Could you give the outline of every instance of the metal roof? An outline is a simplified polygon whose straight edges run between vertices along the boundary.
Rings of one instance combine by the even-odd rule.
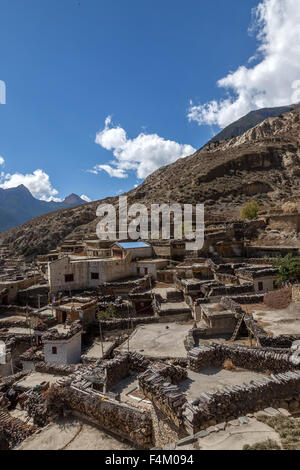
[[[117,243],[124,249],[139,248],[145,248],[150,246],[150,245],[144,242],[121,242]]]

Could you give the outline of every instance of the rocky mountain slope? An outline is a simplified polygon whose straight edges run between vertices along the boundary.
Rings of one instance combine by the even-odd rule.
[[[300,103],[299,103],[288,106],[277,107],[267,108],[263,108],[249,112],[247,115],[232,123],[226,127],[209,142],[216,142],[233,138],[242,135],[243,133],[259,124],[269,117],[276,117],[282,114],[289,112],[290,110],[300,108]]]
[[[254,198],[263,206],[276,208],[285,201],[300,195],[300,110],[294,110],[282,116],[267,119],[238,137],[219,143],[212,143],[194,154],[165,167],[160,168],[151,175],[138,187],[128,193],[129,203],[138,202],[147,204],[163,202],[198,203],[205,203],[206,214],[212,213],[230,217],[237,216],[241,206],[247,201]],[[97,222],[96,211],[99,201],[95,201],[81,206],[44,215],[1,235],[0,241],[11,244],[15,252],[30,255],[37,253],[44,253],[53,248],[65,237],[73,238],[94,234]],[[108,198],[105,202],[118,204],[118,198]]]
[[[14,188],[4,189],[0,188],[0,233],[10,228],[15,227],[40,215],[60,209],[82,204],[85,202],[78,196],[74,194],[69,195],[63,202],[48,202],[39,200],[33,197],[29,190],[23,185]]]

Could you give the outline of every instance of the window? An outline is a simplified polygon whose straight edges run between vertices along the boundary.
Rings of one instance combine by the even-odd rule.
[[[65,281],[66,283],[71,282],[75,281],[74,280],[74,275],[72,274],[66,274],[65,277]]]
[[[94,280],[98,280],[99,278],[99,273],[93,273],[92,271],[91,275],[91,279]]]
[[[261,291],[263,290],[263,282],[259,281],[261,282],[258,282],[258,290]]]
[[[148,268],[144,268],[145,274],[146,275],[148,275]]]
[[[52,347],[52,354],[55,355],[57,354],[57,347]]]
[[[140,275],[140,269],[141,268],[137,267],[137,274]]]

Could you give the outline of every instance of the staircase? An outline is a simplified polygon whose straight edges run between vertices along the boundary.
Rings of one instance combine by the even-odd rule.
[[[232,336],[230,340],[233,341],[235,341],[237,337],[239,331],[241,327],[241,326],[246,314],[246,312],[244,312],[239,319],[237,323],[234,331]]]

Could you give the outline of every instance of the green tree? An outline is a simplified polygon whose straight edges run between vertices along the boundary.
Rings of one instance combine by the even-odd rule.
[[[273,262],[273,266],[279,269],[279,275],[278,282],[280,285],[284,284],[288,282],[294,283],[300,280],[300,256],[294,256],[290,253],[283,258],[279,258]]]
[[[244,205],[241,211],[241,218],[244,219],[253,220],[251,219],[256,219],[258,214],[259,209],[259,205],[257,201],[253,200]]]
[[[119,318],[119,316],[116,311],[116,309],[114,305],[111,305],[107,307],[106,310],[101,311],[97,313],[97,317],[98,321],[110,320],[114,318]]]

